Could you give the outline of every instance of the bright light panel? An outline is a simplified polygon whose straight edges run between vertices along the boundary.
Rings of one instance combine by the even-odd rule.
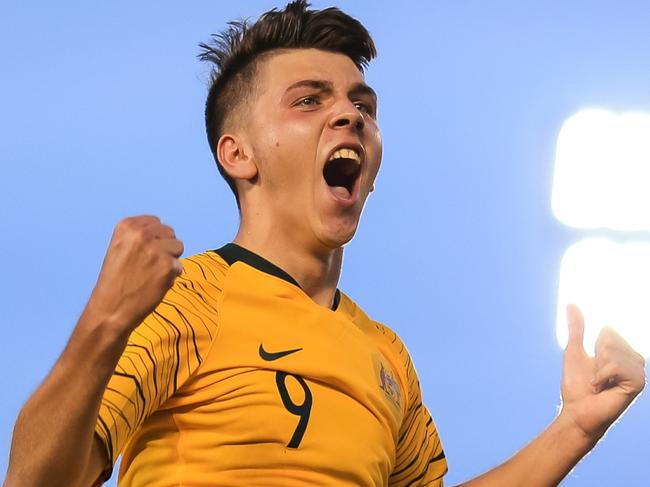
[[[557,142],[552,200],[552,206],[555,216],[566,225],[579,228],[607,228],[619,231],[650,231],[650,113],[631,113],[617,114],[601,109],[585,109],[570,117],[561,128]]]
[[[568,337],[566,317],[566,304],[571,303],[577,304],[581,309],[585,317],[585,348],[592,356],[596,339],[601,328],[607,325],[617,330],[637,351],[645,356],[650,358],[650,243],[638,243],[618,244],[606,239],[591,238],[582,240],[568,248],[562,259],[560,277],[556,330],[558,342],[565,348]]]

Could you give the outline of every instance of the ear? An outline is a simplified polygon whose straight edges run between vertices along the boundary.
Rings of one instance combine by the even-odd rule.
[[[253,157],[252,150],[244,141],[241,137],[231,134],[225,134],[220,137],[217,147],[217,151],[219,162],[228,175],[234,179],[252,180],[258,175],[258,169]]]

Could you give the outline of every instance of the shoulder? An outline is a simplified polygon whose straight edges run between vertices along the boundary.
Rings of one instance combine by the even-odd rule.
[[[387,325],[371,318],[353,301],[346,295],[341,292],[341,306],[345,306],[345,311],[349,313],[353,322],[373,341],[379,350],[394,366],[397,372],[405,385],[411,385],[415,376],[415,372],[408,349],[396,331]]]
[[[196,254],[181,259],[183,271],[180,277],[192,281],[207,281],[217,285],[224,280],[229,268],[229,264],[215,251],[209,250]]]
[[[144,339],[163,336],[190,336],[193,345],[198,344],[199,348],[205,348],[213,339],[218,328],[218,311],[223,285],[229,266],[216,252],[207,251],[181,259],[183,270],[157,307],[136,330],[132,338],[142,335]]]
[[[363,330],[365,334],[375,341],[387,347],[395,354],[399,356],[408,356],[408,352],[404,344],[398,335],[392,328],[385,324],[369,317],[367,313],[348,296],[342,292],[340,305],[346,313],[350,316],[353,322]]]

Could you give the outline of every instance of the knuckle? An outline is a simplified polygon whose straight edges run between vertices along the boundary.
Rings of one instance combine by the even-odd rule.
[[[645,368],[646,364],[646,361],[644,356],[637,352],[635,352],[636,356],[636,357],[642,368]]]
[[[152,248],[151,250],[150,246],[145,245],[147,241],[146,234],[141,228],[133,230],[130,234],[130,238],[135,245],[140,247],[144,247],[146,252],[151,253]]]
[[[140,221],[143,226],[147,225],[150,226],[155,229],[156,228],[162,224],[161,219],[157,217],[152,215],[144,215],[140,217],[141,219]]]
[[[132,224],[132,219],[131,217],[127,217],[122,219],[116,224],[115,229],[118,231],[125,231],[129,229]]]
[[[609,362],[612,360],[613,352],[611,347],[605,344],[601,344],[597,349],[597,356],[599,360],[605,362]]]
[[[151,231],[151,228],[146,226],[140,226],[135,229],[134,228],[134,233],[137,237],[139,239],[144,242],[153,240],[155,233]]]
[[[599,344],[599,348],[604,352],[606,352],[611,355],[618,351],[622,350],[621,344],[615,335],[609,334],[605,334]]]
[[[609,348],[613,345],[614,339],[612,334],[609,328],[605,328],[599,337],[598,342],[599,346],[603,348]]]

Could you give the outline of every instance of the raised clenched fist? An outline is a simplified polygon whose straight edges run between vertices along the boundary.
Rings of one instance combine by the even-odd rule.
[[[177,239],[172,228],[164,224],[156,216],[135,216],[120,221],[115,228],[95,287],[88,303],[88,308],[105,323],[109,330],[126,337],[161,301],[182,269],[179,259],[184,250],[182,242]]]

